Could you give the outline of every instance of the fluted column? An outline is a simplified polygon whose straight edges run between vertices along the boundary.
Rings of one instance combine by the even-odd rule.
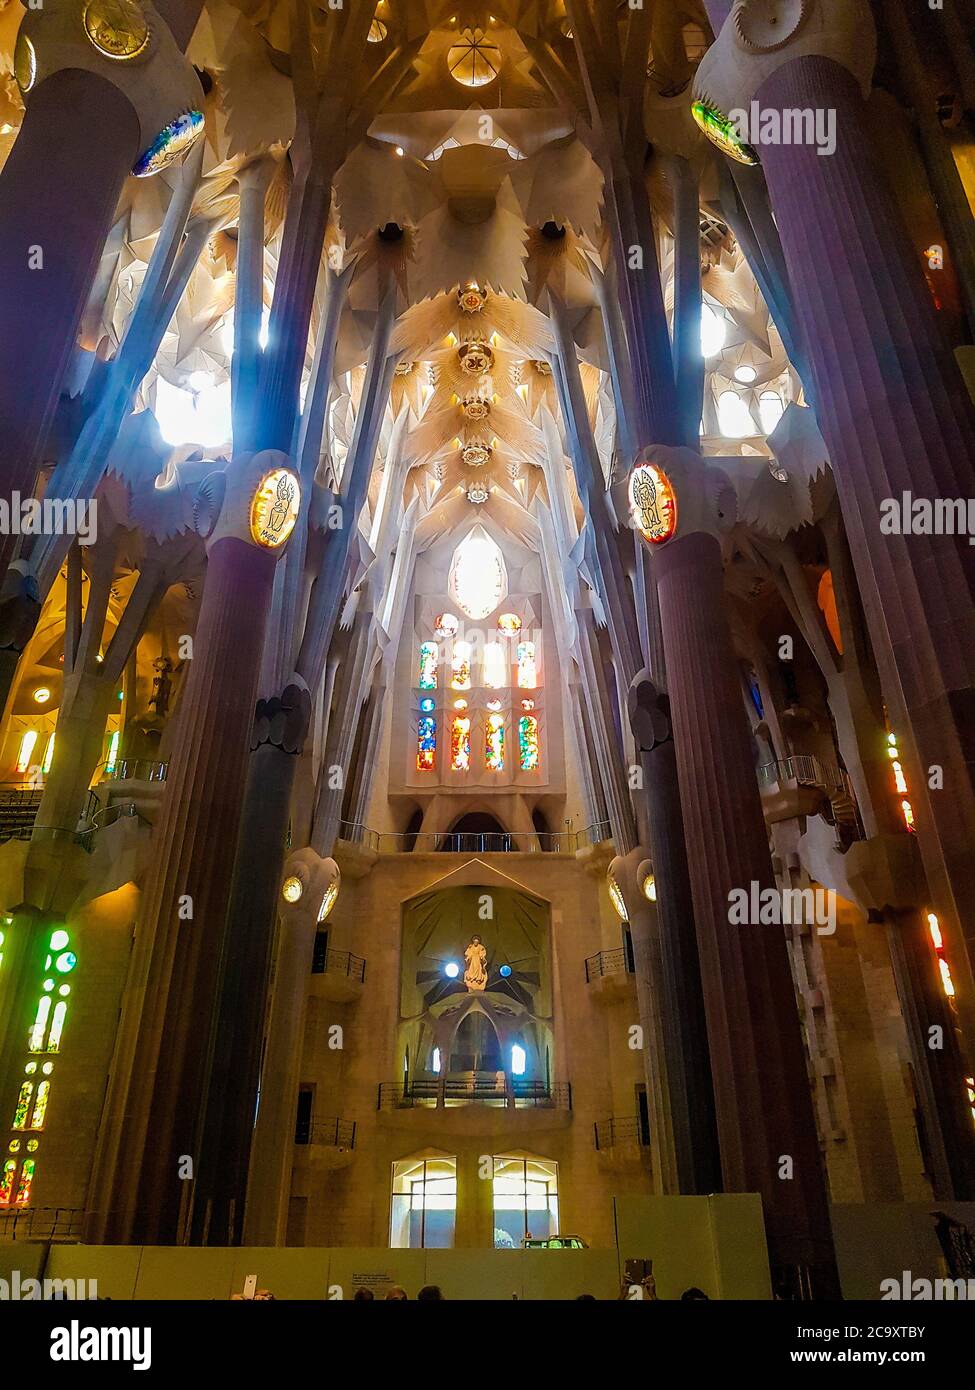
[[[154,948],[145,983],[146,998],[125,1119],[129,1160],[117,1178],[116,1238],[166,1243],[176,1237],[181,1207],[192,1189],[178,1172],[180,1154],[198,1159],[195,1130],[205,1072],[207,1025],[213,1003],[247,767],[247,731],[251,723],[275,557],[229,535],[215,543],[209,556],[204,605],[194,643],[194,656],[182,695],[178,736],[169,769],[165,799],[153,839],[149,874],[139,911],[142,931],[154,930]]]
[[[0,175],[0,414],[4,435],[0,469],[0,496],[9,503],[12,492],[31,497],[41,449],[52,421],[65,372],[72,355],[84,305],[124,181],[139,153],[140,125],[131,103],[115,86],[95,73],[71,69],[56,73],[43,82],[29,101],[21,129]],[[14,536],[1,535],[0,540],[0,575],[12,557]]]
[[[793,982],[781,925],[732,925],[729,894],[735,889],[774,889],[775,884],[724,602],[722,561],[718,539],[702,531],[690,531],[661,547],[654,560],[667,661],[688,864],[693,896],[725,1191],[759,1191],[763,1197],[771,1260],[775,1266],[806,1267],[820,1296],[836,1295],[837,1285],[826,1196]]]
[[[967,499],[975,489],[975,410],[936,317],[915,250],[873,158],[859,84],[841,64],[823,57],[802,57],[784,65],[757,92],[762,109],[811,108],[836,112],[837,148],[828,158],[809,145],[762,145],[761,155],[809,353],[819,424],[827,443],[888,707],[905,750],[920,847],[935,909],[940,917],[956,982],[958,1008],[968,1039],[975,1039],[975,917],[969,909],[975,890],[975,777],[970,730],[975,717],[975,554],[965,536],[883,534],[880,511],[886,499]],[[929,789],[929,769],[943,769],[942,789]]]

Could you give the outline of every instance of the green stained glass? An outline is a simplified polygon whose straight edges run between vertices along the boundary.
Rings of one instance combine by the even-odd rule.
[[[12,1129],[25,1129],[27,1117],[34,1088],[33,1083],[29,1081],[24,1081],[21,1086],[12,1124]]]
[[[691,109],[694,120],[710,141],[735,161],[750,166],[756,165],[760,162],[756,151],[740,137],[733,123],[717,109],[699,101],[694,101]]]

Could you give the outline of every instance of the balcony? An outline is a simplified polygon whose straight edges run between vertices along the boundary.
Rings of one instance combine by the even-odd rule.
[[[558,832],[418,832],[404,833],[375,831],[361,824],[342,821],[339,826],[338,838],[342,842],[375,854],[414,853],[420,854],[438,852],[476,855],[511,852],[574,854],[611,838],[609,822],[598,822],[580,831]]]
[[[611,1002],[618,999],[632,997],[635,990],[635,981],[630,954],[626,947],[610,951],[601,951],[587,958],[585,962],[586,981],[591,997],[601,1002]]]
[[[845,845],[863,838],[863,831],[848,774],[837,766],[806,755],[795,756],[759,767],[757,775],[766,820],[773,823],[805,815],[820,815],[830,824],[836,827],[838,840]]]
[[[650,1164],[650,1137],[646,1121],[637,1116],[620,1118],[612,1117],[594,1123],[594,1145],[597,1152],[599,1168],[608,1171],[643,1168]]]
[[[403,1082],[384,1082],[378,1088],[377,1121],[382,1129],[399,1131],[405,1143],[439,1143],[448,1139],[488,1141],[502,1135],[510,1142],[531,1143],[554,1130],[564,1130],[572,1124],[572,1089],[570,1084],[512,1078],[493,1072],[469,1072],[440,1077],[419,1077]]]
[[[327,950],[327,932],[317,933],[311,969],[310,994],[315,997],[342,1003],[354,1002],[360,997],[364,981],[366,963],[365,959],[346,951]]]
[[[478,1104],[483,1104],[512,1109],[539,1108],[571,1110],[571,1084],[517,1079],[499,1079],[496,1073],[491,1072],[430,1079],[417,1079],[404,1083],[381,1083],[378,1089],[378,1110],[419,1106],[440,1108]]]
[[[295,1132],[295,1170],[313,1172],[331,1171],[348,1166],[353,1160],[356,1141],[356,1123],[344,1120],[338,1117],[330,1117],[314,1121],[298,1121]]]

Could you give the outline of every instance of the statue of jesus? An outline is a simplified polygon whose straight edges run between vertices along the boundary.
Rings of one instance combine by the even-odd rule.
[[[464,982],[469,991],[483,991],[487,983],[487,955],[486,950],[479,936],[474,935],[464,953],[466,966],[464,976]]]

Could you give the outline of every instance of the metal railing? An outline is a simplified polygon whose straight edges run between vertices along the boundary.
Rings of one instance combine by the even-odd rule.
[[[531,1107],[572,1110],[571,1083],[551,1083],[542,1081],[511,1079],[510,1083],[497,1079],[495,1073],[474,1074],[470,1077],[417,1079],[403,1083],[391,1082],[381,1083],[378,1089],[377,1110],[470,1103],[495,1103],[520,1108]]]
[[[107,763],[102,765],[103,780],[134,780],[150,782],[158,782],[165,781],[168,773],[168,762],[153,761],[146,759],[119,759],[110,767]]]
[[[633,973],[626,949],[621,948],[611,951],[601,951],[585,959],[586,982],[590,983],[596,978],[623,973],[629,974]]]
[[[360,845],[377,853],[430,852],[473,853],[519,852],[574,853],[587,846],[600,843],[611,838],[609,821],[598,822],[580,831],[554,832],[525,831],[521,832],[396,832],[376,831],[360,823],[340,821],[338,838],[347,843]]]
[[[43,780],[37,785],[12,783],[0,784],[0,841],[12,839],[35,839],[56,840],[73,839],[82,844],[88,828],[79,832],[77,825],[60,827],[35,824],[43,796]],[[81,823],[90,822],[99,804],[97,796],[93,790],[89,790],[86,798],[85,809],[80,819]]]
[[[794,781],[802,785],[810,785],[821,789],[828,794],[843,791],[850,792],[849,778],[846,773],[837,766],[808,755],[795,755],[789,758],[763,765],[758,770],[758,777],[761,787],[784,781]]]
[[[364,983],[366,963],[365,959],[346,951],[324,950],[326,951],[316,951],[313,956],[312,967],[312,974],[336,973]]]
[[[622,1118],[610,1118],[594,1123],[594,1141],[596,1150],[605,1151],[623,1143],[636,1143],[643,1147],[649,1146],[649,1134],[638,1116]]]
[[[122,819],[130,817],[140,817],[135,802],[125,802],[103,807],[93,813],[86,828],[78,833],[76,839],[89,854],[94,849],[94,841],[98,831]]]
[[[64,1208],[26,1208],[0,1212],[0,1241],[25,1240],[80,1241],[83,1215],[82,1209]]]
[[[347,1122],[335,1116],[307,1123],[297,1123],[295,1134],[295,1143],[305,1145],[309,1144],[346,1150],[354,1149],[356,1137],[356,1122]]]

